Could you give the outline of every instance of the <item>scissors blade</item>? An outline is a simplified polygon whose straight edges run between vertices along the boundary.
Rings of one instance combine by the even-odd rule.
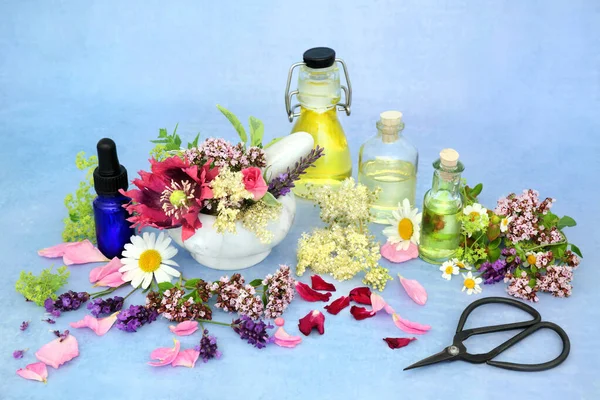
[[[457,355],[450,354],[447,348],[442,351],[415,363],[405,368],[404,367],[404,371],[425,366],[437,363],[444,361],[449,361],[455,359]]]

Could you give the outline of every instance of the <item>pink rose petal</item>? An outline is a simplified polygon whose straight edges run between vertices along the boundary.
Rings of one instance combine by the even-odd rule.
[[[184,321],[175,326],[172,325],[168,327],[170,328],[171,332],[178,336],[185,336],[193,334],[194,332],[198,330],[198,325],[199,325],[197,321]]]
[[[381,255],[388,260],[395,263],[401,263],[418,257],[418,248],[414,243],[410,243],[408,250],[397,250],[395,245],[387,242],[381,247],[380,251]]]
[[[194,367],[196,362],[199,357],[200,352],[193,349],[187,349],[179,352],[176,357],[172,362],[171,365],[174,367],[178,366],[182,366],[190,368]]]
[[[394,322],[397,327],[405,332],[413,334],[423,334],[430,330],[431,326],[409,321],[401,318],[398,314],[394,313],[392,316]]]
[[[46,383],[47,381],[48,373],[46,365],[42,362],[38,362],[27,365],[24,369],[22,368],[16,371],[17,375],[30,380],[35,380]]]
[[[424,288],[418,281],[404,278],[399,274],[400,283],[403,287],[410,298],[416,303],[420,305],[424,305],[427,301],[428,297],[426,290]]]
[[[375,313],[383,309],[389,314],[394,314],[395,312],[391,306],[389,306],[387,302],[379,295],[375,293],[372,293],[370,298],[373,310]]]
[[[115,322],[119,313],[118,311],[107,317],[99,319],[86,314],[82,320],[70,323],[70,326],[74,328],[84,328],[86,327],[92,330],[96,335],[101,336],[107,333],[111,328]]]
[[[87,263],[109,261],[88,239],[80,242],[74,242],[64,243],[48,248],[43,249],[38,251],[38,255],[50,258],[63,257],[63,261],[66,265],[83,264]]]
[[[55,368],[58,368],[65,363],[71,360],[79,355],[78,344],[76,339],[73,335],[69,335],[64,339],[62,341],[58,338],[42,346],[35,354],[36,358],[42,362]]]
[[[168,365],[172,363],[176,358],[180,351],[180,343],[177,339],[173,339],[174,343],[174,348],[158,348],[152,351],[151,356],[150,354],[151,359],[158,360],[157,362],[149,362],[148,364],[155,367]]]
[[[118,271],[123,265],[120,259],[115,256],[110,262],[103,266],[92,269],[89,276],[90,283],[95,283],[94,287],[95,286],[110,287],[116,287],[121,286],[124,282],[122,278],[123,274]]]
[[[302,342],[302,338],[298,336],[294,336],[290,335],[286,332],[282,326],[280,326],[274,335],[274,343],[281,347],[292,348],[298,346]]]

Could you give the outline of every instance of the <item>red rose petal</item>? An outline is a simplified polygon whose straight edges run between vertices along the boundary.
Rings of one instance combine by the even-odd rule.
[[[316,290],[329,291],[336,291],[336,289],[334,285],[325,281],[318,275],[312,275],[311,278],[312,289]]]
[[[346,296],[341,296],[341,297],[337,299],[330,304],[324,307],[327,312],[331,314],[336,315],[343,309],[349,306],[350,302],[350,298]]]
[[[349,294],[351,300],[360,304],[371,305],[371,290],[367,287],[357,287],[359,288],[352,289]]]
[[[408,344],[417,339],[414,337],[410,338],[384,338],[383,340],[386,342],[390,349],[396,349],[404,347],[408,345]]]
[[[376,312],[367,309],[363,307],[352,306],[350,311],[353,316],[356,320],[363,320],[369,318],[370,318],[376,315]]]
[[[299,330],[306,336],[308,336],[312,330],[312,329],[316,327],[320,335],[324,334],[324,326],[325,318],[324,314],[317,310],[313,310],[304,317],[299,320]]]
[[[313,302],[320,301],[329,302],[331,295],[331,293],[320,293],[312,289],[308,285],[298,281],[296,281],[295,286],[297,293],[306,301]]]

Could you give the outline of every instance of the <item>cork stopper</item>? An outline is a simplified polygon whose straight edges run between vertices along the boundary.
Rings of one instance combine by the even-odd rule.
[[[459,154],[456,150],[449,148],[445,149],[443,149],[440,153],[439,152],[441,165],[448,168],[453,168],[457,166],[458,161],[459,157]]]
[[[380,119],[378,123],[378,127],[381,131],[383,135],[383,143],[390,143],[396,141],[398,138],[398,132],[403,129],[402,113],[398,111],[387,111],[380,113]]]

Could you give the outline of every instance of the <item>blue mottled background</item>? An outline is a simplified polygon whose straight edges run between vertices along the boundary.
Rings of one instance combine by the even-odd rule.
[[[2,229],[0,244],[0,399],[309,399],[398,399],[503,399],[508,397],[556,399],[596,399],[600,398],[598,327],[599,239],[598,195],[600,112],[600,3],[596,1],[317,1],[287,2],[129,1],[5,1],[0,1],[0,225]],[[321,45],[333,47],[349,66],[354,92],[353,116],[342,118],[356,163],[359,145],[372,134],[379,111],[396,108],[404,111],[407,137],[419,147],[421,158],[417,195],[421,198],[430,183],[431,164],[440,148],[451,146],[459,150],[470,182],[485,181],[481,200],[491,207],[499,196],[531,187],[558,199],[553,211],[574,217],[580,224],[568,234],[586,255],[576,275],[574,294],[568,301],[544,295],[536,306],[545,319],[559,323],[572,337],[572,354],[561,367],[542,373],[518,373],[459,362],[404,373],[402,368],[449,345],[461,310],[474,299],[460,292],[461,283],[442,281],[438,269],[415,259],[403,266],[385,265],[425,284],[430,296],[426,307],[417,306],[401,291],[398,281],[389,284],[383,295],[406,318],[433,325],[433,330],[406,348],[392,351],[380,340],[386,336],[404,336],[384,314],[362,322],[354,321],[347,312],[327,317],[325,336],[310,335],[294,351],[273,346],[259,352],[238,340],[227,328],[213,327],[224,355],[220,361],[197,365],[196,369],[174,368],[153,369],[145,365],[151,350],[172,342],[166,321],[157,322],[132,335],[115,329],[102,338],[85,329],[75,332],[82,355],[59,370],[51,369],[48,385],[22,380],[13,371],[33,361],[35,350],[52,338],[40,309],[24,301],[13,289],[20,270],[38,271],[58,261],[38,258],[36,250],[60,242],[65,194],[74,190],[81,176],[72,162],[78,150],[94,153],[96,140],[108,135],[117,141],[121,160],[133,175],[147,166],[148,151],[159,127],[173,128],[177,122],[184,140],[198,133],[235,139],[235,133],[214,106],[220,102],[245,120],[250,114],[265,120],[267,139],[290,132],[282,100],[289,65],[300,60],[304,49]],[[251,279],[275,270],[279,263],[295,264],[295,245],[300,234],[318,224],[317,211],[308,203],[300,202],[297,221],[290,235],[264,263],[244,273]],[[533,362],[546,360],[559,353],[559,340],[550,332],[541,332],[503,354],[501,359]],[[182,251],[177,257],[186,275],[215,279],[220,273],[199,267]],[[296,321],[314,307],[324,306],[297,300],[286,315],[288,332],[296,333]],[[90,290],[87,278],[91,265],[73,266],[68,289]],[[473,315],[482,325],[518,317],[500,307]],[[501,334],[492,338],[468,340],[469,350],[482,351],[508,337]],[[86,312],[82,310],[61,317],[56,326],[62,330]],[[485,287],[483,295],[504,295],[504,286]],[[13,349],[30,348],[23,360],[12,360]],[[338,294],[360,284],[358,279],[338,285]],[[18,327],[22,320],[32,320],[29,330],[21,334]],[[197,335],[181,340],[186,347],[196,343]]]

